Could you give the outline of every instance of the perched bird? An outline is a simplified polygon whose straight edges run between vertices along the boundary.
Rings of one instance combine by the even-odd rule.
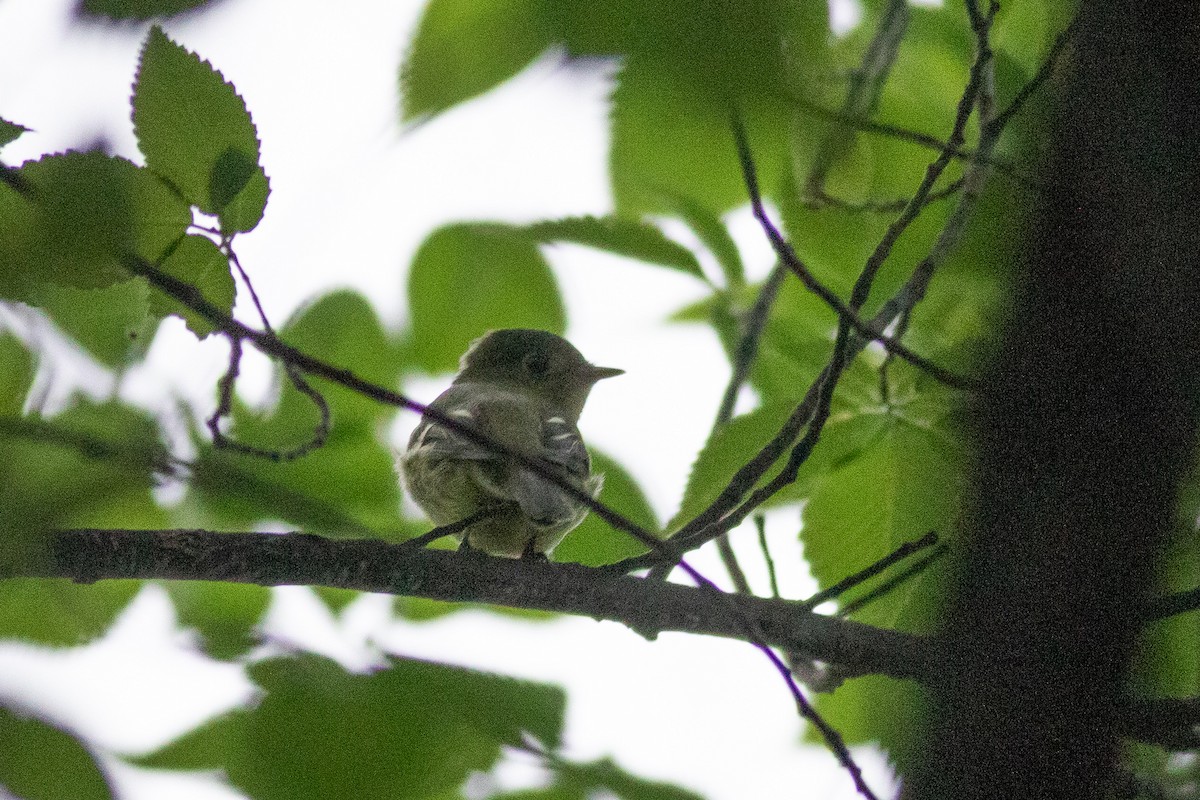
[[[460,360],[460,371],[448,389],[429,406],[512,450],[541,461],[560,477],[595,497],[601,488],[602,476],[592,474],[590,459],[576,425],[589,392],[597,381],[624,373],[619,369],[594,366],[567,340],[539,329],[493,330],[474,342]],[[586,517],[588,508],[548,479],[489,447],[473,441],[426,417],[414,431],[398,465],[409,491],[431,520],[439,526],[455,523],[486,509],[491,513],[457,535],[463,546],[510,558],[543,558]]]

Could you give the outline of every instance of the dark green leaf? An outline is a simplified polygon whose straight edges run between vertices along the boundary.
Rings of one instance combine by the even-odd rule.
[[[166,583],[167,589],[175,605],[181,626],[196,628],[203,635],[204,650],[214,658],[227,660],[241,655],[258,640],[255,627],[265,613],[270,597],[270,591],[265,587],[252,585],[195,581]]]
[[[139,361],[149,349],[157,320],[151,316],[148,298],[152,291],[142,279],[128,279],[103,288],[83,289],[51,283],[42,284],[34,289],[30,301],[45,311],[58,327],[101,363],[110,367],[123,367]]]
[[[21,412],[34,375],[33,357],[20,341],[9,333],[0,333],[0,417],[17,417]]]
[[[230,269],[229,261],[212,241],[202,236],[191,235],[183,238],[160,266],[161,270],[197,288],[208,301],[227,314],[231,314],[235,297],[235,285]],[[199,338],[203,338],[215,330],[209,321],[190,308],[179,303],[157,289],[150,289],[148,310],[158,317],[173,313],[183,318],[189,329]]]
[[[359,798],[425,798],[456,789],[472,771],[489,769],[500,756],[501,744],[520,742],[522,731],[528,731],[552,747],[559,743],[565,698],[557,688],[426,662],[396,659],[388,669],[369,675],[348,674],[333,662],[313,656],[262,661],[251,668],[251,676],[266,693],[252,710],[234,712],[139,762],[158,767],[189,768],[222,765],[233,784],[259,800],[325,798],[344,795]]]
[[[58,800],[63,797],[78,800],[107,800],[115,796],[108,780],[95,758],[76,736],[35,717],[22,717],[0,706],[0,785],[12,796],[30,800]]]
[[[24,126],[10,122],[6,119],[0,118],[0,148],[16,140],[21,134],[30,130]]]
[[[88,14],[116,19],[133,19],[137,20],[169,16],[200,8],[210,4],[214,0],[82,0],[82,11]]]
[[[489,330],[505,328],[537,328],[561,334],[565,327],[565,313],[553,275],[533,241],[522,232],[500,224],[471,223],[446,226],[432,233],[415,254],[409,278],[408,292],[412,318],[412,361],[431,373],[453,370],[470,343]]]
[[[140,581],[118,581],[108,580],[89,585],[81,585],[65,579],[6,579],[0,582],[0,637],[27,641],[49,646],[68,647],[87,643],[104,633],[118,614],[128,605],[142,585]]]
[[[242,98],[212,65],[170,40],[157,25],[151,29],[141,53],[134,89],[133,116],[135,133],[149,168],[177,187],[186,199],[207,213],[222,214],[222,227],[228,232],[252,230],[261,217],[268,189],[266,176],[259,165],[259,143],[256,130]]]
[[[554,551],[554,560],[596,566],[615,562],[627,557],[646,552],[647,547],[624,532],[615,530],[594,514],[589,514],[582,524],[568,535]],[[604,485],[598,500],[653,534],[659,533],[659,523],[643,492],[630,474],[608,456],[592,451],[593,471],[604,476]]]
[[[434,0],[426,6],[414,39],[402,65],[400,83],[404,120],[411,120],[436,114],[486,91],[514,75],[552,43],[541,0]]]
[[[542,242],[568,241],[596,248],[649,263],[667,266],[704,279],[703,273],[694,254],[683,246],[669,239],[655,226],[618,217],[602,217],[585,216],[566,218],[529,225],[526,229],[535,240]]]
[[[184,232],[191,219],[188,207],[152,174],[126,160],[92,152],[49,156],[22,166],[18,174],[30,189],[27,195],[0,184],[0,256],[8,265],[0,277],[0,290],[15,300],[36,300],[38,287],[48,281],[85,289],[106,287],[131,277],[120,261],[131,253],[155,263]]]

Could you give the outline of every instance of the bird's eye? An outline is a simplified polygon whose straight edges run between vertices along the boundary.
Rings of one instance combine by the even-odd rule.
[[[523,360],[529,375],[534,378],[542,378],[549,372],[550,365],[548,356],[544,353],[538,353],[536,352],[525,355]]]

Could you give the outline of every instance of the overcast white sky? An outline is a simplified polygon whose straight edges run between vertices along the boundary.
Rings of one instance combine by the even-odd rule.
[[[440,224],[465,218],[520,221],[608,211],[606,76],[535,65],[497,91],[413,130],[400,130],[395,73],[423,4],[369,0],[226,0],[209,13],[165,25],[168,34],[218,67],[246,99],[257,125],[273,190],[262,225],[238,241],[238,251],[274,321],[281,322],[303,301],[334,287],[351,286],[368,295],[390,325],[403,326],[407,262],[423,238]],[[638,774],[679,783],[717,800],[854,797],[851,781],[822,749],[795,746],[801,730],[790,697],[765,659],[744,644],[670,634],[651,644],[618,625],[572,618],[536,626],[469,611],[433,625],[387,624],[385,598],[365,598],[335,619],[303,588],[278,590],[266,630],[275,638],[304,644],[359,668],[371,663],[378,643],[388,650],[562,684],[568,688],[567,755],[581,760],[610,755]],[[581,424],[586,437],[626,465],[642,482],[661,518],[672,515],[692,459],[707,434],[728,372],[714,338],[701,328],[663,325],[665,314],[702,295],[694,280],[572,246],[548,250],[569,305],[569,336],[592,362],[626,368],[628,374],[597,389]],[[249,686],[239,667],[204,661],[177,629],[163,591],[151,586],[103,641],[74,651],[50,652],[12,645],[0,648],[0,695],[41,708],[117,753],[148,750],[245,697]],[[0,152],[6,164],[105,138],[118,154],[138,160],[127,103],[144,26],[69,25],[70,0],[0,0],[0,116],[36,130]],[[146,366],[121,387],[123,394],[152,406],[173,389],[206,404],[223,365],[223,347],[196,344],[180,323],[169,322],[160,332]],[[138,800],[166,797],[239,798],[214,776],[179,778],[113,765],[124,797]],[[773,515],[770,528],[787,595],[800,597],[811,589],[796,545],[797,512]],[[745,212],[730,220],[753,272],[766,273],[770,249]],[[886,796],[887,773],[876,753],[862,755],[869,782]],[[260,361],[240,387],[251,399],[265,395],[268,373]],[[58,367],[53,388],[60,398],[89,373]],[[445,379],[429,379],[404,386],[420,399],[432,399]],[[520,783],[532,777],[517,764],[501,770],[500,780]],[[717,563],[701,557],[693,562],[714,579],[725,579]],[[403,419],[391,436],[400,443],[416,419]]]

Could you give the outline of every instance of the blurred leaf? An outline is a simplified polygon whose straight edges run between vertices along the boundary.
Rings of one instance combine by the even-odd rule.
[[[0,570],[40,553],[45,532],[52,527],[154,527],[164,517],[149,492],[158,474],[169,469],[169,460],[155,423],[145,414],[113,402],[99,405],[80,401],[50,421],[33,418],[0,418],[0,507],[6,512],[0,516]]]
[[[415,255],[409,277],[408,294],[412,318],[412,361],[431,374],[455,370],[460,356],[472,341],[490,330],[506,328],[537,328],[561,334],[565,327],[565,312],[553,275],[533,241],[519,230],[493,223],[461,223],[440,228],[428,237]]]
[[[701,795],[664,782],[651,781],[628,773],[610,759],[606,758],[594,762],[577,764],[556,759],[551,764],[556,773],[555,788],[570,790],[569,796],[588,798],[610,793],[621,800],[700,800]]]
[[[266,695],[253,709],[237,711],[137,762],[152,767],[189,768],[222,765],[234,785],[259,800],[320,798],[351,796],[358,798],[429,798],[459,787],[472,771],[490,769],[499,757],[501,744],[520,742],[524,730],[555,747],[561,735],[565,698],[558,688],[427,662],[393,659],[390,668],[370,675],[348,674],[334,663],[315,656],[266,660],[251,667],[251,676]]]
[[[16,140],[21,134],[30,130],[24,126],[19,124],[13,123],[0,117],[0,148]]]
[[[886,751],[890,761],[901,775],[909,773],[919,763],[924,752],[921,747],[925,725],[925,713],[929,700],[928,694],[919,683],[868,674],[845,682],[833,694],[822,694],[817,697],[817,710],[842,736],[848,745],[875,743]],[[804,739],[813,744],[823,743],[813,726],[806,726]]]
[[[331,409],[332,426],[325,444],[292,461],[276,461],[201,444],[192,475],[201,512],[220,526],[246,527],[263,520],[284,520],[311,532],[337,536],[368,536],[385,534],[396,541],[413,535],[413,527],[399,519],[400,498],[392,451],[382,442],[381,424],[395,409],[344,388],[314,378],[311,385],[325,397]],[[368,381],[388,387],[396,385],[400,361],[397,347],[380,324],[369,304],[355,292],[337,291],[320,299],[298,312],[280,331],[281,339],[313,356],[346,368]],[[236,401],[229,433],[238,443],[283,452],[310,441],[320,418],[312,400],[298,390],[276,369],[280,395],[274,407],[258,412]]]
[[[250,231],[261,218],[269,189],[267,179],[259,164],[259,143],[256,130],[242,98],[212,65],[170,40],[157,25],[150,30],[140,56],[133,97],[134,131],[149,168],[175,186],[189,202],[207,213],[221,215],[224,232]]]
[[[672,208],[664,199],[664,188],[671,193],[688,197],[718,214],[749,200],[732,138],[729,106],[692,80],[679,77],[673,69],[663,69],[657,61],[633,57],[624,63],[612,101],[611,171],[617,210],[624,215],[671,212]],[[784,103],[777,99],[770,103],[751,97],[741,109],[751,137],[760,180],[768,193],[780,179],[785,161],[785,144],[777,131],[786,130],[789,114]]]
[[[390,332],[385,329],[368,299],[353,290],[336,290],[308,302],[287,321],[280,333],[284,341],[308,354],[338,366],[345,367],[364,380],[388,388],[396,387],[402,362],[399,345]],[[364,396],[358,392],[314,379],[340,419],[370,425],[395,413],[395,408]],[[285,389],[280,404],[280,413],[291,416],[300,414],[301,408],[310,408],[312,403],[290,389]],[[276,378],[283,381],[282,370],[277,369]]]
[[[20,415],[34,376],[34,367],[33,356],[17,338],[7,333],[0,333],[0,418]]]
[[[616,562],[624,558],[647,552],[647,547],[622,531],[615,530],[593,513],[588,515],[580,526],[570,533],[554,551],[554,561],[582,563],[591,567]],[[608,456],[592,450],[593,472],[604,475],[604,484],[598,500],[655,535],[659,534],[659,523],[646,497],[633,477],[622,467]]]
[[[182,238],[176,248],[172,250],[160,266],[161,270],[185,282],[199,290],[205,299],[227,314],[232,314],[235,295],[235,286],[228,259],[211,240],[202,236],[190,235]],[[159,317],[174,313],[182,318],[189,329],[199,338],[203,338],[215,330],[208,320],[157,289],[151,289],[148,298],[149,311]]]
[[[82,0],[82,11],[87,14],[115,19],[134,19],[139,20],[169,16],[196,9],[209,5],[214,0]]]
[[[197,629],[203,637],[205,652],[218,660],[229,660],[241,655],[258,641],[256,627],[266,611],[270,598],[270,590],[262,586],[201,581],[172,581],[165,584],[177,611],[181,626]]]
[[[486,91],[513,76],[551,44],[550,31],[546,28],[543,4],[540,0],[434,0],[426,6],[400,73],[402,116],[406,121],[434,115]]]
[[[8,263],[0,275],[0,292],[11,299],[36,302],[36,288],[48,281],[83,289],[103,288],[131,278],[119,261],[129,252],[155,263],[184,232],[191,219],[188,207],[151,173],[124,160],[93,151],[49,156],[22,165],[17,175],[29,185],[28,197],[5,184],[0,184],[0,259]]]
[[[55,647],[66,647],[82,645],[103,634],[138,592],[142,582],[129,580],[107,580],[89,585],[81,585],[65,579],[34,579],[8,578],[0,582],[0,637],[27,641]]]
[[[108,367],[123,367],[140,361],[149,349],[157,322],[150,315],[148,298],[154,293],[142,279],[128,279],[103,288],[83,289],[51,283],[41,284],[33,290],[30,301],[44,310],[58,327],[98,361]]]
[[[670,208],[683,219],[714,257],[722,269],[725,279],[725,288],[730,289],[742,286],[745,281],[744,267],[739,251],[726,226],[719,217],[701,204],[683,195],[668,195],[667,200]]]
[[[11,796],[31,800],[58,800],[65,797],[74,800],[107,800],[114,797],[113,789],[95,758],[77,737],[56,726],[34,717],[20,717],[10,710],[0,706],[0,784]]]
[[[535,240],[543,242],[569,241],[649,263],[671,267],[703,279],[704,275],[694,254],[685,247],[669,239],[656,226],[618,217],[606,217],[582,216],[535,223],[525,229]]]

